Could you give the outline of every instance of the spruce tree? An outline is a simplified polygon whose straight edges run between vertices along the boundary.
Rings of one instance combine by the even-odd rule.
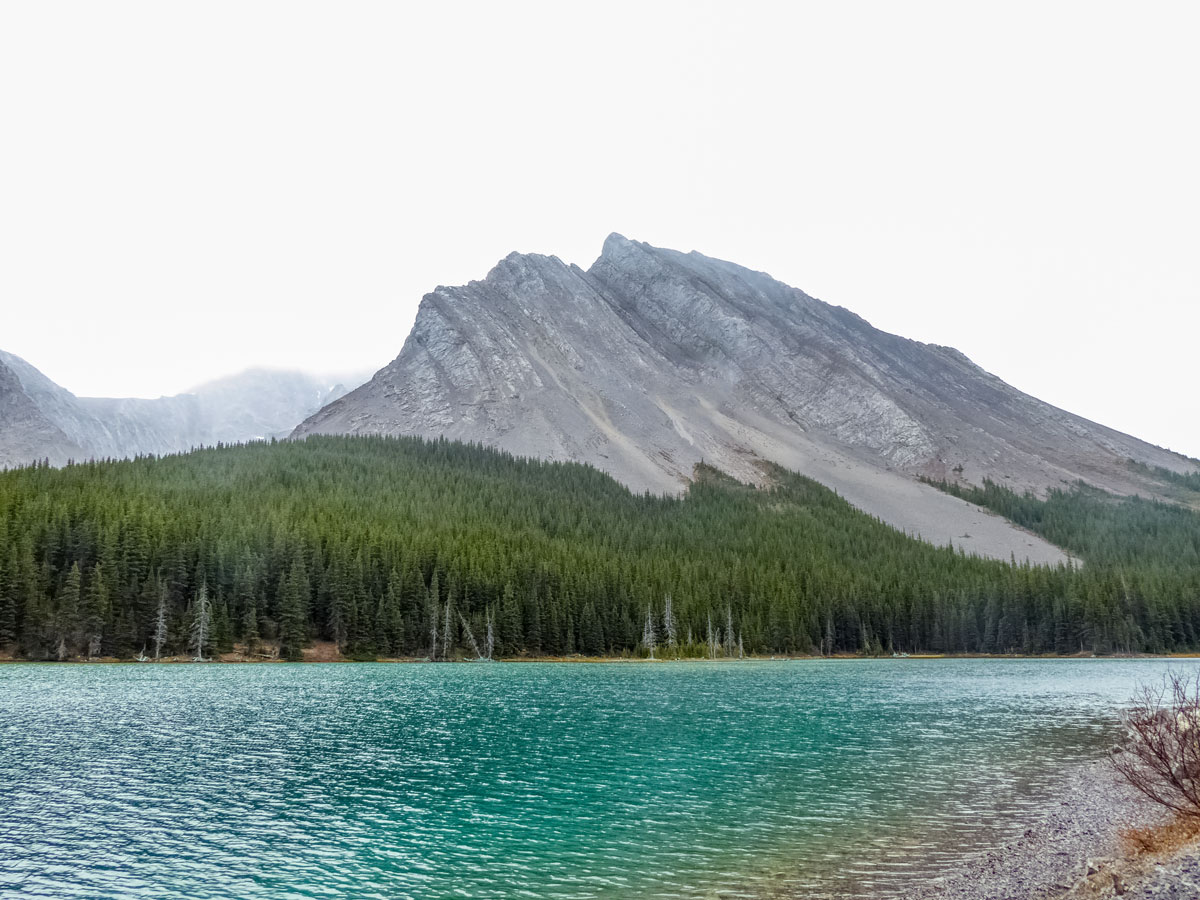
[[[303,657],[303,648],[308,644],[308,614],[310,587],[307,573],[302,559],[298,558],[292,564],[284,578],[281,588],[280,621],[279,629],[280,637],[280,655],[290,661],[300,661]]]
[[[535,587],[530,592],[525,605],[524,637],[526,650],[532,654],[540,654],[543,650],[543,641],[541,603],[538,592]]]
[[[252,597],[244,604],[241,629],[246,655],[253,656],[258,652],[260,639],[257,609]]]
[[[16,642],[18,636],[17,623],[17,593],[15,569],[16,565],[16,547],[10,547],[5,557],[0,555],[0,647],[4,647]]]
[[[430,583],[426,605],[430,631],[430,659],[434,661],[438,659],[439,644],[440,604],[440,583],[438,574],[435,569]]]
[[[61,661],[71,655],[77,642],[80,623],[81,587],[81,575],[79,563],[75,562],[71,567],[56,598],[54,613],[52,641],[56,658]]]
[[[599,656],[605,652],[605,641],[603,628],[596,610],[593,604],[590,602],[585,605],[581,614],[579,629],[579,644],[581,652],[588,655]]]
[[[510,657],[519,654],[522,648],[522,622],[520,608],[517,602],[515,592],[511,583],[505,583],[502,594],[497,629],[499,633],[498,644],[501,655]]]
[[[399,570],[393,568],[390,572],[386,589],[381,595],[376,614],[376,642],[378,649],[389,656],[399,656],[403,652],[404,632],[404,621],[402,605],[403,587],[403,578]]]
[[[233,651],[233,628],[226,600],[219,595],[212,605],[212,628],[211,643],[217,653],[228,653]]]
[[[104,578],[104,574],[101,564],[97,563],[90,571],[84,596],[82,623],[87,656],[90,660],[101,652],[102,639],[106,623],[111,621],[111,614],[108,591]]]

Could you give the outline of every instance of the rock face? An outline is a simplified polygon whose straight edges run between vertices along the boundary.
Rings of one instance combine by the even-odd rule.
[[[16,372],[6,364],[4,356],[0,355],[0,467],[20,464],[45,459],[58,466],[73,457],[81,457],[83,452],[39,407],[37,403],[26,391]]]
[[[1014,389],[950,348],[924,344],[879,331],[849,311],[826,304],[761,273],[697,254],[660,249],[613,234],[588,271],[547,256],[511,254],[481,280],[459,287],[440,287],[424,297],[400,356],[365,384],[311,416],[293,433],[410,434],[483,442],[520,455],[592,463],[638,491],[679,492],[702,459],[745,481],[762,481],[761,461],[774,461],[824,482],[860,507],[911,533],[987,555],[1049,561],[1063,558],[1059,551],[997,519],[915,481],[918,475],[980,482],[985,476],[1018,489],[1040,490],[1082,479],[1118,493],[1149,489],[1127,459],[1186,472],[1196,467],[1186,459],[1053,407]]]
[[[305,373],[256,370],[206,384],[189,393],[156,399],[79,398],[61,387],[19,357],[0,351],[0,467],[20,465],[45,458],[57,466],[69,460],[182,452],[197,446],[285,436],[305,417],[346,392],[340,384],[333,387]]]

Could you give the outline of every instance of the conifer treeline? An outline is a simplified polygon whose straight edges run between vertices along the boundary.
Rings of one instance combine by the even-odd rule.
[[[672,597],[675,653],[700,656],[744,645],[745,652],[1055,652],[1193,649],[1200,645],[1200,516],[1150,504],[1135,508],[1134,527],[1158,528],[1158,539],[1126,553],[1119,524],[1089,544],[1094,499],[1052,498],[1037,524],[1037,500],[1018,497],[1014,516],[1087,559],[1083,570],[989,562],[916,541],[856,510],[816,482],[778,469],[776,488],[752,489],[704,468],[684,499],[633,495],[592,467],[518,459],[476,446],[414,439],[313,437],[306,441],[219,448],[164,458],[78,464],[59,470],[38,466],[0,474],[0,641],[35,659],[94,654],[128,657],[160,641],[164,655],[187,653],[201,588],[212,603],[205,653],[268,643],[294,659],[312,639],[334,640],[351,657],[427,655],[455,655],[492,620],[498,655],[639,652],[648,623],[663,639],[666,597]],[[1060,533],[1059,518],[1075,524]]]

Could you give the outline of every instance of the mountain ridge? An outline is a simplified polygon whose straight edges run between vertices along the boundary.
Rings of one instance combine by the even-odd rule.
[[[256,368],[205,383],[188,392],[153,399],[79,397],[62,388],[21,357],[0,350],[0,467],[11,467],[47,459],[53,466],[91,458],[113,458],[181,452],[200,446],[286,436],[298,421],[346,391],[342,384],[331,386],[321,379],[303,372]]]
[[[1154,485],[1127,465],[1129,459],[1179,472],[1193,469],[1184,458],[1042,402],[1004,383],[955,350],[882,332],[851,311],[825,303],[768,275],[701,254],[653,247],[613,233],[588,270],[539,254],[510,253],[482,278],[461,286],[440,286],[422,299],[414,325],[397,358],[365,384],[312,415],[292,433],[298,438],[314,433],[407,434],[477,441],[521,455],[592,463],[637,491],[679,492],[702,459],[744,481],[762,482],[761,459],[808,474],[889,523],[939,543],[954,541],[986,555],[1053,561],[1056,553],[938,496],[919,477],[979,483],[985,478],[1038,493],[1080,480],[1117,493],[1154,492]]]

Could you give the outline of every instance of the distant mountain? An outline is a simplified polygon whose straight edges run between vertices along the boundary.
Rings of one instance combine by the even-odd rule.
[[[20,357],[0,350],[0,466],[15,466],[46,458],[58,466],[69,460],[182,452],[197,446],[285,436],[304,418],[345,393],[347,388],[302,372],[255,369],[202,385],[191,392],[157,399],[81,398],[62,388]]]
[[[7,364],[7,355],[0,353],[0,466],[11,466],[45,458],[58,465],[73,457],[80,458],[86,454],[39,406],[14,369]]]
[[[591,463],[637,490],[678,492],[702,459],[741,480],[763,481],[762,463],[772,461],[815,478],[888,523],[939,543],[951,542],[983,555],[1050,561],[1064,558],[1055,547],[915,480],[920,476],[979,484],[986,477],[1015,489],[1040,491],[1081,480],[1117,493],[1153,493],[1159,485],[1128,460],[1177,472],[1196,471],[1193,461],[1051,406],[1013,388],[951,348],[924,344],[879,331],[859,317],[755,271],[705,256],[660,249],[613,234],[588,271],[542,255],[511,254],[483,279],[461,287],[440,287],[424,297],[401,355],[367,382],[301,423],[293,436],[323,433],[441,436],[492,445],[520,455]]]

